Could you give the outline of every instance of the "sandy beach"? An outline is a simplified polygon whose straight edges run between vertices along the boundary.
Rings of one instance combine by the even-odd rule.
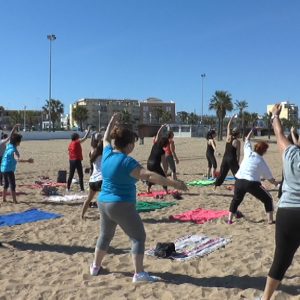
[[[226,224],[226,217],[201,224],[169,221],[169,216],[197,208],[228,210],[233,192],[225,187],[233,182],[227,182],[215,192],[212,187],[190,187],[187,192],[182,192],[182,200],[174,200],[172,196],[167,196],[163,201],[176,201],[177,205],[141,214],[147,234],[146,249],[154,247],[157,242],[171,242],[178,238],[188,234],[202,234],[214,237],[231,238],[231,243],[203,257],[182,262],[145,256],[145,269],[152,274],[162,278],[160,282],[149,284],[132,284],[133,269],[130,254],[130,240],[118,227],[116,234],[104,263],[105,270],[100,276],[94,277],[90,276],[89,269],[99,231],[99,213],[97,208],[88,208],[86,221],[81,220],[80,216],[82,201],[54,203],[46,201],[40,190],[19,185],[33,184],[43,176],[47,176],[55,182],[58,170],[68,170],[68,157],[67,148],[70,140],[54,140],[52,141],[23,141],[19,149],[22,158],[34,157],[34,164],[18,164],[16,175],[18,192],[24,192],[28,194],[18,196],[19,205],[13,204],[8,196],[8,202],[0,206],[1,214],[24,211],[31,208],[35,208],[64,215],[60,218],[9,227],[0,227],[0,240],[4,245],[0,250],[1,261],[0,280],[0,299],[160,299],[164,300],[179,299],[210,299],[217,300],[252,299],[261,295],[265,284],[265,279],[273,258],[275,225],[267,225],[263,204],[248,194],[240,208],[246,217],[237,220],[231,225]],[[202,179],[207,167],[207,162],[205,157],[206,145],[205,139],[193,138],[175,138],[176,151],[180,162],[178,166],[178,178],[186,182]],[[300,257],[298,252],[281,285],[274,298],[278,300],[293,299],[300,299]],[[265,157],[276,179],[280,181],[282,169],[281,157],[273,140]],[[153,141],[145,137],[145,145],[137,144],[132,156],[145,166]],[[84,160],[84,167],[89,167],[88,156],[90,139],[83,144]],[[264,186],[269,189],[273,197],[275,206],[278,201],[277,192],[268,182],[263,182]],[[217,143],[218,152],[224,153],[225,141]],[[146,191],[146,186],[141,181],[137,185],[138,192]],[[78,185],[72,184],[72,193],[79,191]],[[138,198],[138,200],[157,201],[151,198]],[[58,189],[63,195],[66,189],[62,187]],[[217,156],[219,168],[222,156]],[[85,181],[87,185],[89,176],[85,173]],[[159,185],[153,189],[162,189]]]

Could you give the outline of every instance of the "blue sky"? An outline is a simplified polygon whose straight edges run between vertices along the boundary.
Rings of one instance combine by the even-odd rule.
[[[55,34],[57,38],[52,44],[52,98],[62,100],[68,113],[69,105],[80,98],[145,99],[149,97],[156,97],[166,101],[175,101],[177,111],[195,112],[201,114],[202,85],[201,74],[205,72],[204,87],[204,113],[215,114],[208,110],[208,102],[216,90],[225,90],[231,93],[233,100],[245,100],[249,103],[248,111],[252,112],[265,113],[267,104],[285,100],[298,104],[300,95],[300,38],[300,0],[283,1],[273,0],[108,0],[0,0],[0,104],[9,109],[22,109],[26,105],[28,109],[39,109],[44,105],[49,93],[49,41],[46,34]]]

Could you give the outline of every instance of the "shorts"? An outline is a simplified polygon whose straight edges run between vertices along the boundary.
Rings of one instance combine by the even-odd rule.
[[[92,191],[97,192],[99,192],[101,189],[102,183],[102,179],[101,181],[91,182],[89,182],[89,187]]]
[[[4,180],[4,189],[8,189],[9,186],[11,191],[15,191],[16,188],[15,175],[13,171],[9,171],[11,172],[3,172]]]

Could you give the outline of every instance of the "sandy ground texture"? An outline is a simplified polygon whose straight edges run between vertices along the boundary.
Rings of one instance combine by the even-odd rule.
[[[248,194],[240,208],[246,217],[235,221],[232,225],[226,225],[226,218],[218,219],[201,225],[170,221],[168,216],[189,210],[199,208],[228,210],[233,193],[224,185],[214,192],[212,187],[190,187],[188,191],[182,194],[183,200],[177,200],[177,205],[159,210],[141,214],[147,234],[146,249],[155,246],[157,242],[170,242],[187,234],[202,234],[221,237],[231,238],[232,242],[220,249],[204,257],[182,262],[145,256],[145,269],[152,274],[161,277],[162,281],[156,283],[132,284],[133,269],[130,254],[130,243],[128,237],[118,228],[107,257],[104,261],[104,270],[100,276],[92,277],[89,273],[89,266],[93,258],[93,253],[99,230],[99,214],[97,208],[89,208],[85,222],[80,219],[81,202],[67,203],[49,203],[44,201],[39,189],[18,186],[16,191],[28,193],[18,196],[19,205],[8,202],[0,206],[1,214],[23,211],[32,208],[37,208],[47,211],[62,214],[62,218],[10,227],[0,227],[0,239],[4,246],[0,248],[1,263],[0,276],[0,299],[160,299],[164,300],[179,299],[253,299],[262,294],[266,276],[273,258],[275,225],[267,225],[263,204]],[[19,164],[16,174],[17,184],[32,184],[42,176],[48,176],[55,182],[58,170],[68,170],[67,140],[56,140],[52,141],[23,141],[19,149],[23,158],[34,157],[35,164]],[[206,144],[205,139],[179,138],[174,140],[180,162],[178,166],[178,178],[187,182],[203,178],[207,164],[205,156]],[[291,299],[300,299],[300,262],[298,253],[295,258],[274,298],[278,300]],[[265,157],[276,179],[281,179],[281,158],[273,141]],[[136,145],[132,156],[145,165],[152,145],[151,139],[145,139],[145,145]],[[85,168],[89,166],[88,155],[90,140],[83,144]],[[270,190],[276,207],[277,200],[277,190],[265,181],[264,185]],[[225,142],[217,142],[217,149],[223,155]],[[141,181],[137,185],[138,192],[146,191],[146,186]],[[72,192],[79,191],[78,185],[73,184]],[[175,201],[170,195],[161,201]],[[219,165],[223,156],[217,156]],[[65,188],[60,188],[60,193],[65,193]],[[89,181],[86,173],[85,182]],[[154,189],[162,189],[158,185]]]

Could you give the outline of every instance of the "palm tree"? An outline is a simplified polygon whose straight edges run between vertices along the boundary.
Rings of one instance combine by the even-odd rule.
[[[239,111],[239,119],[241,120],[240,123],[240,130],[242,127],[242,134],[243,142],[245,139],[245,134],[244,117],[244,108],[245,110],[248,106],[248,105],[247,101],[243,100],[240,101],[236,100],[235,103],[236,109],[240,110]]]
[[[199,117],[194,113],[190,113],[188,118],[189,124],[194,125],[198,123]]]
[[[75,121],[80,125],[80,128],[82,131],[83,127],[83,122],[85,122],[88,118],[88,111],[86,107],[82,105],[78,105],[78,103],[72,110],[72,115]]]
[[[267,125],[268,131],[268,138],[270,141],[271,130],[272,125],[271,127],[271,125],[272,121],[271,123],[272,112],[268,112],[270,113],[265,113],[263,117],[263,122],[264,120],[265,125]]]
[[[186,123],[188,118],[188,113],[184,111],[181,111],[177,113],[177,115],[182,123]]]
[[[209,104],[209,110],[215,110],[218,120],[218,140],[222,140],[223,126],[223,121],[225,117],[227,111],[231,111],[233,110],[233,106],[231,94],[230,94],[226,91],[216,91],[214,95],[212,97]]]
[[[61,114],[63,114],[64,110],[64,106],[62,102],[59,100],[51,99],[51,110],[50,110],[52,125],[53,130],[55,127],[56,122],[61,119],[60,118]],[[49,109],[50,105],[49,100],[46,100],[46,103],[42,108],[44,111],[49,117]],[[49,124],[49,129],[51,129],[51,124]]]

